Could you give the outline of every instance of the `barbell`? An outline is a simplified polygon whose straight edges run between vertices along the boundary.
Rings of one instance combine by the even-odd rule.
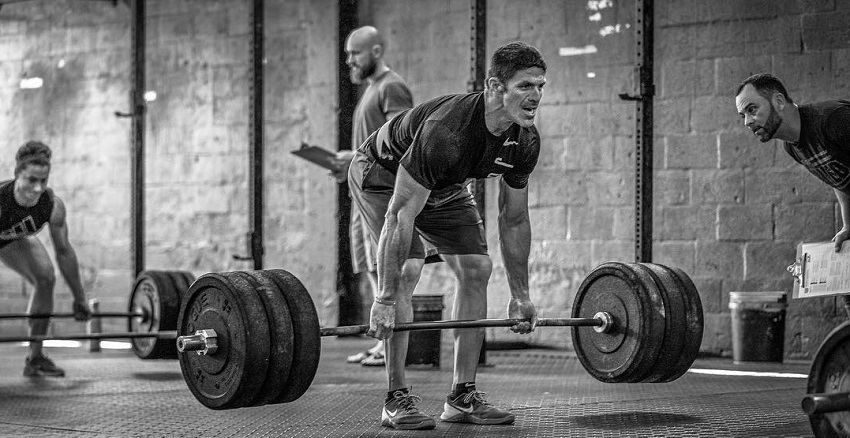
[[[308,292],[295,276],[284,270],[269,270],[210,273],[197,278],[183,297],[178,318],[176,345],[183,377],[195,398],[210,409],[227,409],[291,402],[303,395],[312,383],[319,362],[321,337],[365,333],[366,325],[320,328],[316,309]],[[684,271],[658,264],[609,262],[598,266],[584,279],[575,296],[571,318],[539,318],[538,327],[570,326],[576,354],[584,368],[595,378],[604,382],[670,382],[685,373],[697,356],[703,332],[702,306],[696,287]],[[512,319],[485,319],[466,321],[441,321],[398,323],[395,331],[511,326],[520,321]]]
[[[33,342],[55,340],[78,340],[127,339],[131,340],[131,348],[138,357],[144,359],[177,359],[177,350],[175,345],[177,320],[179,313],[182,296],[189,288],[195,278],[190,272],[149,270],[143,272],[136,278],[129,300],[129,308],[127,312],[94,312],[91,317],[123,317],[128,319],[128,332],[110,333],[97,333],[54,335],[39,335],[0,337],[0,342]],[[1,314],[0,319],[33,319],[56,318],[74,318],[74,313],[33,314],[21,313]]]
[[[77,316],[73,313],[57,313],[41,314],[19,313],[11,313],[7,314],[0,314],[0,320],[13,319],[41,319],[64,318],[74,318]],[[141,318],[143,321],[150,317],[146,312],[140,310],[136,312],[97,312],[90,314],[90,318]]]

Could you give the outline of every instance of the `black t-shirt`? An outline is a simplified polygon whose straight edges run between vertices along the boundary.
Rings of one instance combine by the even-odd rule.
[[[389,129],[387,142],[379,146],[376,141],[369,144],[372,154],[382,166],[396,174],[399,162],[416,181],[433,192],[458,190],[469,178],[483,178],[501,175],[510,187],[518,189],[527,187],[528,177],[536,165],[540,149],[540,137],[535,127],[523,128],[515,123],[500,136],[495,136],[487,130],[484,119],[484,95],[477,93],[442,96],[423,103],[395,117],[384,129]]]
[[[803,165],[812,173],[825,183],[846,193],[850,193],[850,101],[844,100],[830,100],[798,106],[801,120],[800,140],[796,143],[785,142],[785,150],[797,161]]]
[[[32,207],[25,207],[18,204],[14,197],[14,179],[0,183],[0,247],[6,246],[14,240],[37,233],[49,220],[53,210],[54,200],[52,191],[48,189],[40,196],[38,202]]]

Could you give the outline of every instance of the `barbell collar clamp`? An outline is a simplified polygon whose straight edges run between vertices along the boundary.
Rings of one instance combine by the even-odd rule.
[[[178,352],[182,353],[188,351],[194,351],[199,355],[214,355],[218,348],[217,337],[217,333],[212,329],[203,329],[201,330],[197,330],[193,335],[179,336],[176,340],[177,348]]]
[[[607,333],[611,330],[614,325],[614,320],[611,314],[607,312],[602,311],[596,313],[593,319],[597,319],[603,322],[601,325],[594,326],[593,329],[598,333]]]

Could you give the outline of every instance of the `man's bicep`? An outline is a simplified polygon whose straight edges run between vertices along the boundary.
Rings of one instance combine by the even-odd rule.
[[[394,192],[389,207],[391,211],[405,214],[415,216],[421,211],[430,195],[431,191],[415,179],[403,166],[399,166],[395,182]]]

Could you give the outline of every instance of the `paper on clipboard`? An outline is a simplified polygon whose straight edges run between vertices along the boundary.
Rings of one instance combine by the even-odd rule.
[[[792,294],[792,298],[802,298],[846,294],[850,293],[850,242],[844,242],[841,252],[835,253],[833,242],[820,242],[816,243],[801,243],[797,249],[797,261],[787,269],[796,277]]]
[[[335,161],[336,154],[333,152],[318,146],[311,146],[306,143],[302,143],[301,148],[296,150],[291,151],[291,153],[313,163],[330,170],[338,170],[339,166]]]

